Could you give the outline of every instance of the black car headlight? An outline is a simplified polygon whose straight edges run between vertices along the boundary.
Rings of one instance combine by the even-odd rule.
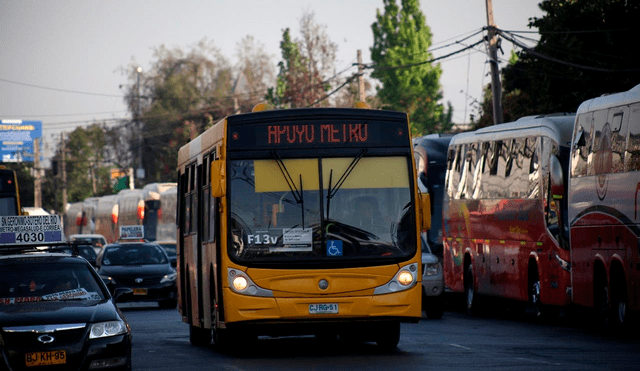
[[[177,275],[176,271],[172,273],[168,274],[163,277],[160,282],[161,283],[173,282],[176,281]]]
[[[89,338],[92,339],[114,336],[127,333],[128,330],[126,324],[121,320],[117,320],[115,321],[100,322],[91,325],[90,334]]]

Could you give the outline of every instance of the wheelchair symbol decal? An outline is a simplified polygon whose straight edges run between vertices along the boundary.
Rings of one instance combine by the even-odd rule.
[[[342,256],[343,254],[343,245],[341,240],[328,240],[327,243],[327,256]]]

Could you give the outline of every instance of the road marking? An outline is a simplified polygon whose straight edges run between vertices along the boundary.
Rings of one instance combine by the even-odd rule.
[[[467,350],[472,350],[474,349],[466,347],[456,344],[450,344],[451,346]]]
[[[539,363],[543,364],[559,366],[563,364],[559,363],[554,363],[541,360],[532,359],[517,357],[514,359],[526,361],[533,363]]]

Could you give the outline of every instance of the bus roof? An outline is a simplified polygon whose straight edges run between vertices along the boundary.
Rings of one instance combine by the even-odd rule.
[[[512,138],[530,136],[537,136],[543,134],[556,139],[560,145],[566,146],[570,146],[575,118],[575,113],[566,114],[527,116],[519,119],[513,122],[490,126],[471,132],[466,132],[455,135],[451,141],[451,145],[475,142],[488,139],[495,140],[507,140]]]
[[[612,107],[624,105],[640,101],[640,84],[627,91],[605,95],[584,101],[578,108],[577,114],[581,114],[587,112]]]

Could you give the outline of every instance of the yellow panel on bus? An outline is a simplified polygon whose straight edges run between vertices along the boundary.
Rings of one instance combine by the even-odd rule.
[[[404,188],[409,186],[408,172],[406,171],[407,161],[405,157],[372,157],[361,159],[347,178],[341,188]],[[328,158],[323,160],[322,164],[323,174],[323,188],[328,190],[329,186],[330,173],[333,169],[333,174],[331,178],[332,186],[334,188],[340,176],[345,173],[350,164],[353,162],[353,158]]]

